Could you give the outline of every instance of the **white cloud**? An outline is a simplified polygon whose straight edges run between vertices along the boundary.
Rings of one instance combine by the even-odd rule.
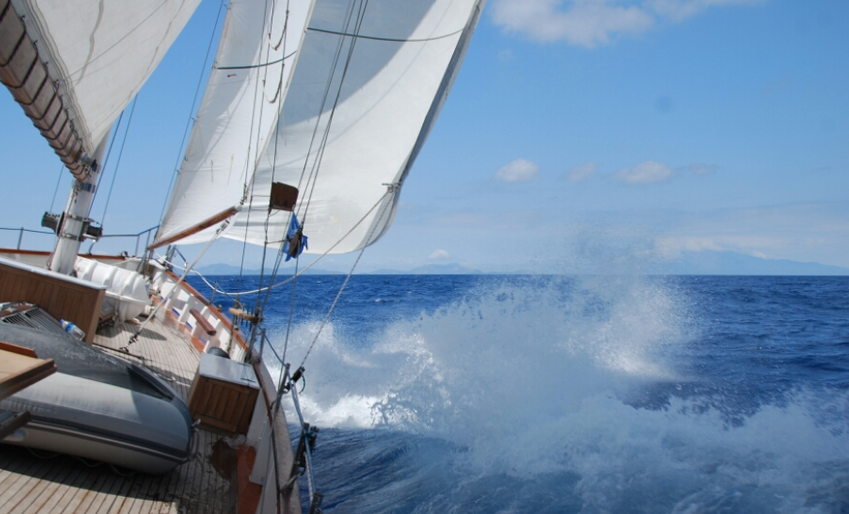
[[[717,167],[714,165],[708,165],[701,163],[694,163],[687,166],[688,170],[697,175],[703,175],[712,173],[716,171]]]
[[[665,236],[656,238],[654,254],[661,259],[673,259],[681,257],[685,252],[699,253],[705,251],[723,252],[728,251],[764,258],[771,258],[789,244],[786,237],[774,234],[762,234],[754,233],[748,234],[714,233],[700,236]]]
[[[585,180],[592,175],[593,175],[600,165],[600,163],[594,162],[589,162],[570,169],[567,173],[568,180],[576,182],[580,182]]]
[[[767,0],[643,0],[639,2],[624,0],[495,0],[491,11],[494,23],[509,32],[521,34],[530,39],[541,42],[564,41],[570,44],[590,48],[609,43],[619,35],[639,35],[653,28],[661,21],[679,22],[713,6],[733,4],[750,4],[762,2]]]
[[[681,21],[694,15],[710,7],[733,4],[748,4],[761,3],[766,0],[648,0],[645,5],[659,15],[676,22]]]
[[[676,259],[686,252],[717,251],[729,251],[769,259],[787,259],[802,262],[816,262],[849,268],[849,202],[834,203],[780,205],[754,208],[719,210],[694,213],[676,212],[674,222],[655,237],[655,255],[662,259]]]
[[[656,238],[654,251],[660,257],[666,259],[671,259],[680,257],[683,252],[723,251],[729,248],[715,237],[695,236],[682,236],[678,237],[670,236]]]
[[[662,181],[670,179],[674,171],[664,164],[653,161],[647,161],[631,168],[625,168],[617,172],[614,176],[616,178],[632,184],[644,184]]]
[[[536,179],[539,166],[534,162],[523,159],[517,159],[498,169],[494,177],[507,182],[523,182]]]
[[[499,52],[497,57],[499,61],[506,62],[512,61],[514,59],[514,55],[511,49],[507,48],[509,49],[504,49]]]
[[[563,7],[564,2],[559,0],[497,0],[493,6],[492,13],[495,24],[503,27],[508,31],[522,34],[531,39],[542,42],[564,40],[571,44],[592,48],[600,44],[608,44],[613,36],[620,33],[631,34],[639,34],[651,28],[654,23],[653,17],[637,6],[625,7],[606,0],[571,0]]]
[[[445,250],[442,249],[438,249],[434,251],[428,256],[428,259],[434,260],[439,259],[445,259],[449,257],[449,253]]]

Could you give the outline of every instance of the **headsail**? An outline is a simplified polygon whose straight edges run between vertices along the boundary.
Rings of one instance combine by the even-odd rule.
[[[215,62],[169,205],[157,237],[157,242],[166,240],[186,231],[221,212],[240,204],[259,159],[276,124],[278,115],[298,52],[312,5],[311,0],[240,0],[231,1]],[[216,230],[217,225],[183,239],[182,243],[208,240]]]
[[[281,242],[289,226],[289,214],[284,211],[268,211],[271,183],[280,182],[298,187],[302,193],[295,211],[306,227],[310,253],[340,253],[356,250],[376,241],[390,224],[397,204],[397,192],[434,123],[454,79],[483,6],[483,0],[317,0],[279,118],[251,181],[246,204],[224,236],[257,244]],[[208,230],[183,242],[198,242],[210,237]]]
[[[0,42],[0,54],[12,56],[10,66],[27,62],[22,89],[32,89],[33,95],[15,94],[15,84],[9,84],[15,96],[69,168],[76,169],[74,161],[84,153],[91,155],[110,130],[114,121],[136,94],[159,63],[196,8],[200,0],[167,0],[128,3],[122,0],[14,0],[7,6],[7,0],[0,0],[5,35]],[[13,33],[9,27],[18,25],[21,19],[26,29],[26,34]],[[53,130],[47,130],[38,123],[49,125]],[[22,96],[30,96],[30,103]]]

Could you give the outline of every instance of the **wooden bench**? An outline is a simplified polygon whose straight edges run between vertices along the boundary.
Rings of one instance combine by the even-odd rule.
[[[198,325],[206,334],[211,336],[216,334],[217,330],[213,326],[200,312],[195,309],[190,309],[190,313],[194,318],[197,321]]]
[[[0,302],[25,302],[35,304],[56,319],[64,319],[72,322],[85,332],[84,342],[93,343],[107,286],[89,282],[6,259],[0,259]]]

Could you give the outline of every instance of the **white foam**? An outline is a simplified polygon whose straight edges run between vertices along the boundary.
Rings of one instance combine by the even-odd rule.
[[[502,284],[494,288],[474,291],[466,298],[417,319],[395,322],[369,342],[349,341],[331,325],[325,328],[308,361],[308,386],[303,396],[309,418],[321,426],[358,427],[392,427],[447,440],[461,449],[455,463],[468,477],[504,474],[526,479],[544,473],[575,473],[581,477],[576,489],[587,512],[620,512],[643,504],[651,510],[684,513],[728,511],[828,512],[840,490],[849,490],[849,395],[841,392],[794,393],[780,405],[764,405],[735,424],[700,398],[670,400],[663,409],[634,408],[621,399],[651,382],[682,379],[672,357],[683,355],[694,334],[684,298],[660,285],[635,278],[590,278],[576,283]],[[306,322],[295,329],[290,351],[302,356],[318,325]]]
[[[415,319],[396,322],[365,344],[337,335],[333,323],[325,327],[311,352],[308,365],[309,387],[305,397],[317,411],[360,408],[361,412],[348,412],[344,419],[370,420],[369,425],[392,423],[418,430],[435,431],[472,430],[479,420],[488,419],[507,426],[535,416],[554,416],[577,409],[582,397],[627,386],[630,380],[671,379],[676,375],[662,358],[668,344],[681,344],[680,323],[668,292],[640,280],[615,278],[612,283],[592,278],[576,285],[574,293],[563,299],[563,284],[531,285],[501,284],[494,289],[475,291],[467,298]],[[319,322],[299,324],[290,337],[290,355],[301,356],[314,338]],[[371,406],[364,399],[376,400]]]

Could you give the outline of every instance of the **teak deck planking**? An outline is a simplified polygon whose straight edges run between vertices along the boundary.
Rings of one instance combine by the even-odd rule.
[[[232,513],[237,511],[237,488],[228,477],[222,477],[209,460],[213,444],[223,436],[204,430],[198,430],[193,443],[197,452],[188,462],[161,476],[154,476],[138,473],[127,476],[117,473],[104,464],[96,465],[71,457],[61,455],[38,458],[27,449],[0,444],[0,513],[49,513],[53,514],[114,513],[148,514],[157,513]],[[107,352],[131,361],[141,362],[168,382],[187,402],[191,382],[198,364],[198,353],[186,336],[153,320],[129,349],[130,356],[119,350],[127,344],[137,325],[130,323],[117,324],[98,334],[93,341]]]

